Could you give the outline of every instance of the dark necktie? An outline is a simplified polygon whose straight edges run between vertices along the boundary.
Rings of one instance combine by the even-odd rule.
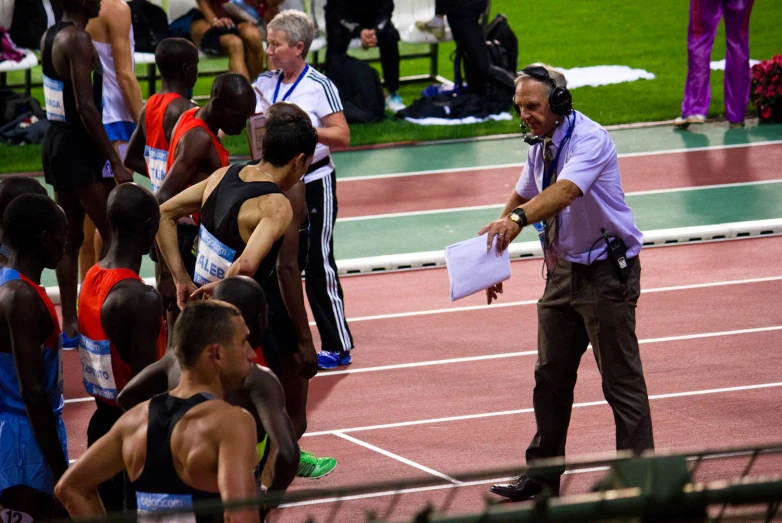
[[[556,215],[546,220],[545,230],[546,262],[551,270],[557,264],[557,256],[553,244],[556,238],[558,222]],[[551,138],[544,138],[543,162],[544,166],[544,176],[548,173],[554,158],[554,154],[551,147],[552,143]],[[556,183],[557,177],[556,167],[555,165],[549,184],[550,186]]]

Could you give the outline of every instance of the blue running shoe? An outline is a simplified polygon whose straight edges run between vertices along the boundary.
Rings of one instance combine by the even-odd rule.
[[[327,370],[333,369],[339,366],[344,366],[352,363],[351,351],[332,352],[323,350],[318,355],[318,369]]]
[[[78,348],[79,338],[78,334],[72,338],[68,337],[63,331],[62,336],[62,347],[64,351],[73,350]]]

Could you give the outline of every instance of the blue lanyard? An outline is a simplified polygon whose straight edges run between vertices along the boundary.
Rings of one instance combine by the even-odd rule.
[[[297,86],[308,72],[309,65],[305,63],[305,67],[302,72],[292,86],[283,97],[281,101],[286,101],[291,95]],[[284,75],[281,71],[274,93],[272,103],[276,103],[281,85]]]
[[[561,153],[565,146],[572,136],[575,124],[575,113],[572,120],[568,116],[568,120],[569,127],[566,135],[559,145],[555,156],[549,167],[548,172],[544,171],[543,182],[543,189],[545,190],[550,184],[554,173],[557,168],[559,158]],[[544,146],[543,154],[545,155],[545,144]]]

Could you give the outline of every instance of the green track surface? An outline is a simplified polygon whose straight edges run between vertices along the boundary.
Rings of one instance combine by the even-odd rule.
[[[505,138],[410,146],[373,150],[351,151],[335,154],[338,178],[346,178],[378,174],[401,173],[429,170],[466,168],[517,163],[522,163],[526,158],[527,145],[517,135]],[[642,153],[715,146],[744,144],[778,140],[782,140],[782,124],[748,126],[743,129],[729,129],[727,124],[707,124],[699,127],[693,126],[691,131],[675,131],[671,127],[661,126],[638,129],[615,130],[610,132],[619,154]]]
[[[441,250],[448,245],[473,236],[485,224],[496,218],[497,209],[467,210],[382,218],[339,220],[335,227],[335,254],[338,260],[385,255]],[[628,196],[627,200],[634,212],[636,222],[641,231],[782,217],[782,182],[738,187],[722,187],[658,194]],[[335,160],[339,179],[361,176],[497,165],[523,162],[526,155],[526,145],[515,137],[507,138],[336,153]],[[722,124],[706,124],[687,132],[676,132],[666,127],[620,130],[611,133],[620,154],[645,153],[723,145],[736,145],[782,140],[782,125],[749,126],[745,129],[731,130]],[[143,277],[154,276],[153,263],[145,256],[141,272]],[[45,271],[43,278],[44,286],[54,286],[56,282],[52,271]],[[531,229],[522,234],[517,241],[531,241],[537,237]],[[149,179],[136,175],[137,182],[149,188]]]
[[[334,232],[335,243],[334,250],[337,260],[385,255],[441,250],[448,245],[474,236],[481,227],[497,217],[497,209],[446,211],[442,213],[338,222]],[[628,196],[627,201],[633,210],[637,226],[642,230],[650,230],[705,225],[782,217],[782,182],[759,185],[701,189],[674,193]],[[154,276],[152,264],[146,256],[141,270],[143,278]],[[532,241],[538,237],[533,229],[528,227],[516,241]],[[44,273],[44,286],[56,285],[53,272]]]
[[[526,157],[527,145],[517,136],[504,138],[385,148],[333,153],[338,179],[366,176],[446,169],[451,170],[498,165],[523,163]],[[705,124],[687,132],[675,131],[669,127],[661,126],[638,129],[615,130],[610,132],[619,154],[648,153],[705,147],[748,144],[770,141],[782,141],[782,124],[751,125],[743,129],[729,129],[726,124]],[[136,174],[135,181],[150,188],[149,179]]]

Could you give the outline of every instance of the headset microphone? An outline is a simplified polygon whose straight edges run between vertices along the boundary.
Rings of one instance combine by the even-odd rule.
[[[522,136],[523,141],[528,144],[533,146],[544,141],[544,138],[539,136],[529,134],[530,129],[523,120],[520,125]]]

